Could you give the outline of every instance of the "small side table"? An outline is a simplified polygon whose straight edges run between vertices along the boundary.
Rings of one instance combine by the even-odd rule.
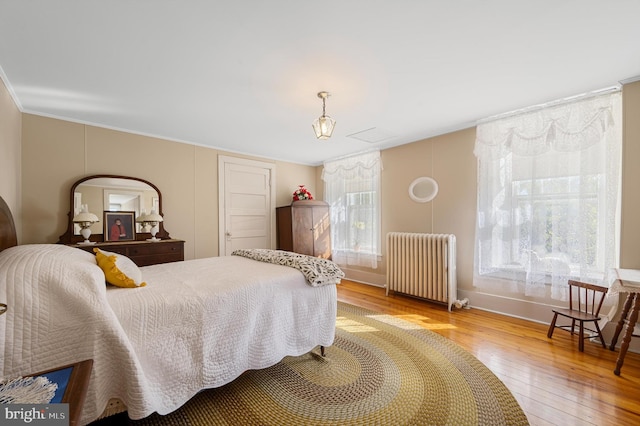
[[[58,389],[51,403],[69,403],[69,425],[74,426],[78,425],[80,421],[83,406],[92,370],[93,360],[90,359],[30,375],[34,377],[42,376],[46,377],[52,382],[58,383]]]
[[[609,290],[614,293],[624,292],[628,294],[610,346],[610,350],[614,351],[620,334],[624,326],[624,333],[619,353],[614,371],[614,374],[619,375],[632,337],[640,337],[640,335],[633,334],[638,318],[640,311],[640,270],[620,269],[616,269],[618,277]]]

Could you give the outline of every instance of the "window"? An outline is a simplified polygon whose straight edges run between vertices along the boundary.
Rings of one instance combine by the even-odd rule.
[[[607,271],[617,265],[618,218],[621,138],[619,128],[621,120],[620,94],[616,92],[557,105],[478,125],[475,153],[478,159],[478,202],[475,255],[474,284],[479,287],[506,289],[527,295],[563,299],[568,278],[599,283],[605,282]]]
[[[381,164],[379,151],[376,151],[325,163],[322,177],[325,183],[325,199],[331,207],[332,260],[341,265],[355,265],[376,268],[380,252],[380,222],[379,218],[380,206],[379,196]]]
[[[349,232],[348,239],[351,243],[351,250],[358,252],[361,250],[370,253],[376,253],[377,244],[374,240],[375,234],[367,230],[376,224],[370,219],[375,216],[376,194],[371,191],[361,191],[361,192],[346,193],[347,207],[347,217],[351,218],[353,225],[347,228]]]
[[[578,275],[582,263],[594,271],[604,271],[603,255],[597,251],[600,231],[598,224],[602,222],[599,216],[605,213],[598,211],[598,196],[604,179],[597,175],[587,175],[582,180],[579,176],[544,178],[533,181],[517,181],[512,184],[515,199],[516,199],[514,212],[524,215],[516,232],[516,241],[531,241],[531,253],[559,253],[565,265],[572,271],[570,275],[574,277]],[[516,247],[512,254],[517,257],[519,247]],[[586,219],[582,222],[576,219],[582,216]]]

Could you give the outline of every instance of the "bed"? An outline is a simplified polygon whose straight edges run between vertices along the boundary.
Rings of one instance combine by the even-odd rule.
[[[337,301],[335,283],[340,282],[338,274],[312,287],[302,271],[287,266],[236,256],[191,260],[138,268],[146,287],[120,288],[105,284],[105,275],[97,265],[95,256],[85,251],[57,244],[16,245],[13,221],[4,201],[0,199],[0,301],[8,304],[8,310],[0,319],[1,377],[9,378],[93,358],[94,364],[83,410],[81,423],[86,424],[102,416],[111,400],[122,401],[131,418],[140,419],[154,412],[166,414],[178,408],[202,389],[218,387],[232,381],[245,371],[274,365],[286,356],[298,356],[322,346],[330,346],[334,339]]]

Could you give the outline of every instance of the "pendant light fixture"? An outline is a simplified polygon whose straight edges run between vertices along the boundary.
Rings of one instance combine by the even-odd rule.
[[[318,97],[322,99],[323,105],[322,115],[318,118],[314,120],[312,126],[314,130],[316,137],[321,140],[325,140],[331,137],[336,123],[331,117],[325,114],[325,103],[330,94],[326,91],[322,91],[317,94]]]

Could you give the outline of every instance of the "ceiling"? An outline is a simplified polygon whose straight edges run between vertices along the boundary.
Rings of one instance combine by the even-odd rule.
[[[314,2],[305,0],[235,1],[122,0],[108,1],[86,0],[0,0],[0,74],[21,111],[241,153],[310,165],[354,153],[404,144],[471,126],[485,117],[617,85],[640,77],[640,0],[482,0],[349,0]],[[332,139],[316,140],[310,123],[322,113],[322,101],[315,95],[323,89],[331,93],[325,111],[338,122]],[[365,131],[365,142],[351,135]]]

